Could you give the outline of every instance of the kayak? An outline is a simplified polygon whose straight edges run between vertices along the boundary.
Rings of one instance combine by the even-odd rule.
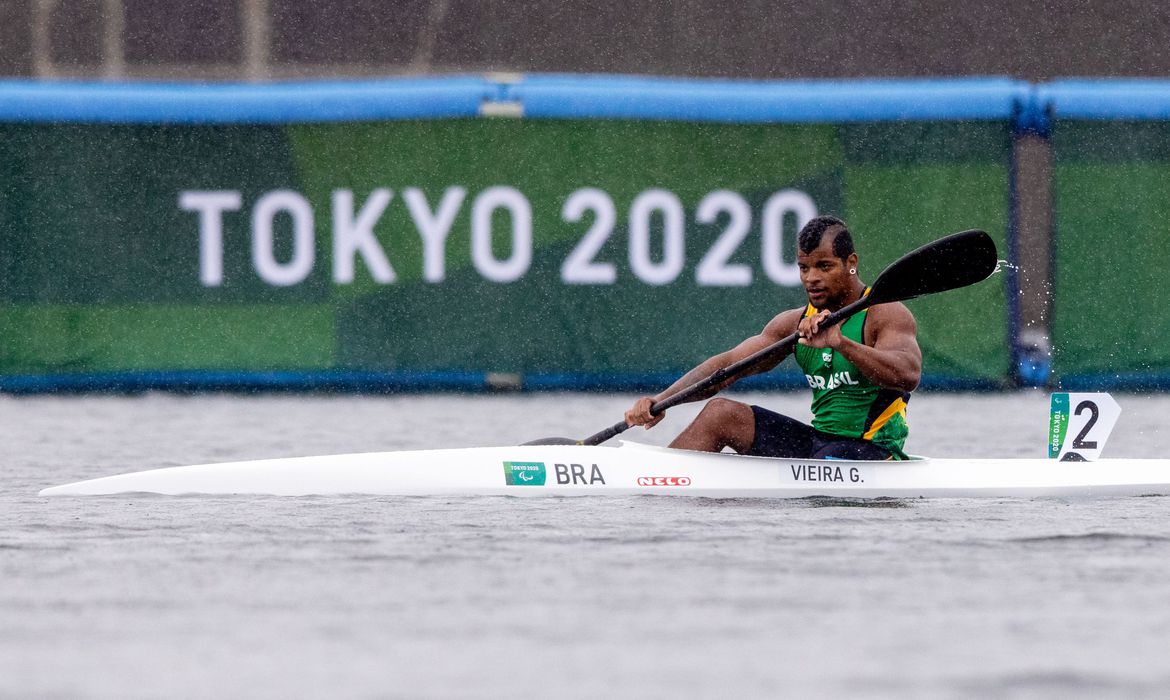
[[[856,498],[1106,496],[1170,495],[1170,459],[1107,459],[1072,463],[1047,459],[913,459],[906,461],[862,461],[787,459],[693,452],[622,441],[615,446],[537,445],[386,452],[275,459],[152,469],[42,489],[41,496],[70,496],[145,493],[172,495],[222,495],[245,494],[288,496],[356,494],[418,496],[607,496],[662,495],[719,498],[799,498],[819,496]]]

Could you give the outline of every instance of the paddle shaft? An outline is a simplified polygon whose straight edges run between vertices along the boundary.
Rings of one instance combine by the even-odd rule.
[[[653,404],[650,408],[650,414],[656,416],[676,405],[684,403],[705,391],[730,379],[737,380],[750,370],[780,355],[790,352],[797,343],[800,337],[799,333],[794,333],[726,367],[717,370],[707,377]],[[874,304],[873,296],[867,295],[831,313],[819,325],[820,329],[828,328],[841,322],[856,313]],[[590,446],[598,445],[625,431],[631,426],[622,421],[582,440],[580,444]]]

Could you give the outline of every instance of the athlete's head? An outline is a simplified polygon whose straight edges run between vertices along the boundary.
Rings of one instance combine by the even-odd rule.
[[[798,234],[798,251],[797,260],[801,279],[812,305],[819,309],[834,309],[842,307],[861,285],[856,272],[858,259],[854,247],[851,235],[843,221],[833,216],[818,216],[809,221]]]

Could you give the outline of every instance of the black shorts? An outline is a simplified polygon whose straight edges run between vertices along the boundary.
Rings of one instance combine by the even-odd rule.
[[[755,421],[755,436],[748,454],[758,456],[815,459],[888,460],[893,458],[889,451],[867,440],[837,436],[821,432],[804,423],[752,404]]]

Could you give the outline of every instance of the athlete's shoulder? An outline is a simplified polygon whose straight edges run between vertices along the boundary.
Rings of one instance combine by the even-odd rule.
[[[867,341],[888,330],[916,335],[917,331],[917,323],[911,311],[902,302],[890,302],[871,306],[867,312],[866,331]]]
[[[765,327],[763,332],[765,335],[774,336],[778,339],[795,333],[800,321],[804,314],[806,306],[798,308],[786,310],[778,314],[771,319]]]
[[[868,311],[870,318],[895,319],[908,319],[913,320],[914,316],[908,307],[903,302],[888,302],[873,305]]]

